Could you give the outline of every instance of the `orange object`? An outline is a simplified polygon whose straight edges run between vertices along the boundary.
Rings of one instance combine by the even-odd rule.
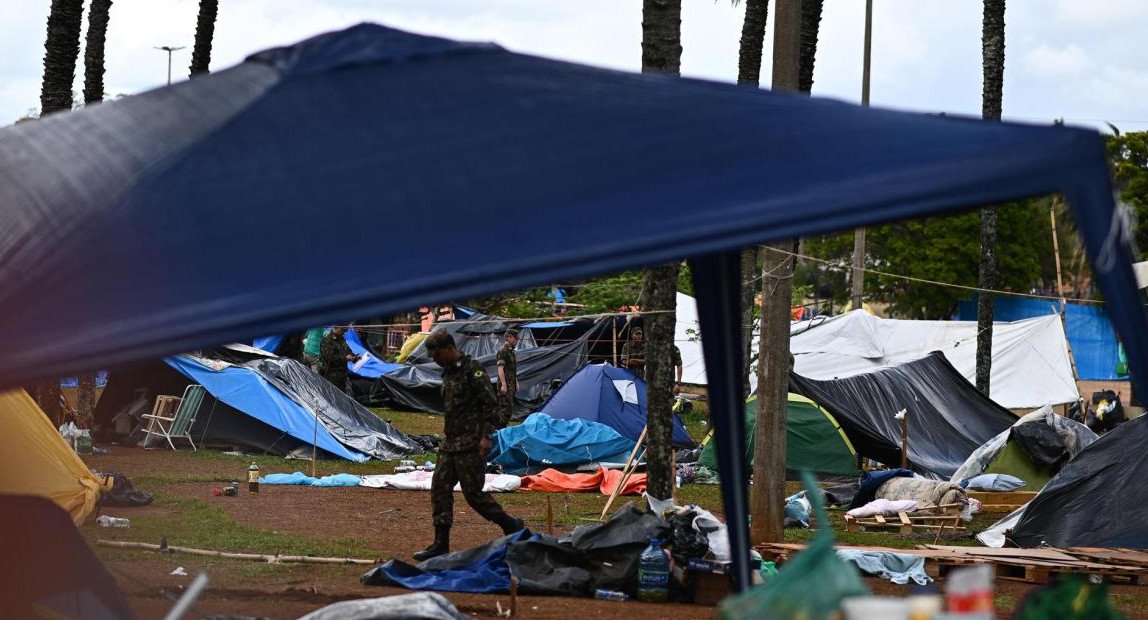
[[[599,468],[594,474],[579,473],[567,474],[554,469],[547,469],[535,475],[522,477],[520,489],[548,492],[591,492],[598,491],[605,495],[611,495],[622,477],[622,471]],[[631,475],[622,491],[621,495],[640,495],[646,491],[647,473],[636,473]]]

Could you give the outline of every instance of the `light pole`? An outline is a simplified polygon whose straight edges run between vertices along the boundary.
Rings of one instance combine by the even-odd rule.
[[[184,49],[186,46],[175,47],[169,46],[157,46],[155,49],[166,52],[168,57],[167,76],[167,85],[171,85],[171,74],[172,52]]]
[[[855,228],[852,279],[852,310],[863,309],[864,265],[866,239],[864,226]],[[872,38],[872,0],[866,0],[865,11],[863,65],[861,105],[869,107],[870,89],[871,44]]]

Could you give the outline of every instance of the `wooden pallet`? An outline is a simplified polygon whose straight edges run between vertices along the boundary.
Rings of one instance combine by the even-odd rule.
[[[1148,568],[1118,565],[1088,561],[1061,550],[1048,548],[1030,549],[964,547],[924,545],[923,550],[951,554],[956,557],[942,557],[937,561],[955,563],[960,558],[969,558],[990,562],[994,565],[996,578],[1033,583],[1046,583],[1052,575],[1067,574],[1096,575],[1109,582],[1126,583],[1132,585],[1142,585],[1148,575]]]
[[[960,524],[958,515],[910,515],[901,510],[896,518],[877,515],[871,518],[856,518],[845,515],[846,531],[855,533],[860,532],[864,529],[896,529],[901,534],[911,534],[915,532],[941,530],[952,532],[962,532],[967,530]]]
[[[980,510],[991,512],[1011,512],[1026,504],[1036,496],[1038,492],[1026,491],[998,492],[968,491],[968,498],[980,501],[982,505]]]

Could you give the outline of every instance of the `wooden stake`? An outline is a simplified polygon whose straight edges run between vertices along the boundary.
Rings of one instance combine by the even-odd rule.
[[[510,616],[514,618],[517,614],[517,600],[518,578],[512,575],[510,579]]]
[[[640,458],[638,458],[629,463],[623,470],[622,476],[612,493],[599,518],[599,521],[604,520],[607,513],[613,503],[621,494],[633,472],[636,471],[637,464]],[[643,450],[642,457],[647,453]]]
[[[319,423],[318,418],[317,409],[314,413],[314,428],[312,448],[311,478],[316,478],[316,464],[317,442],[317,435]]]
[[[905,409],[901,420],[902,432],[901,450],[902,450],[901,468],[906,469],[908,464],[907,457],[908,450],[907,443],[907,409]]]
[[[98,546],[114,548],[142,550],[148,551],[184,553],[194,555],[235,559],[259,561],[271,563],[282,563],[286,562],[297,563],[334,564],[377,565],[380,561],[352,558],[316,557],[310,556],[278,555],[226,552],[167,545],[161,545],[137,542],[123,541],[113,541],[101,539],[97,541]]]

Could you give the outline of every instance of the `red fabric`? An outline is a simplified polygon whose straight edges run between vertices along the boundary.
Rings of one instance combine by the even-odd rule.
[[[611,494],[620,481],[623,473],[619,470],[609,470],[600,467],[597,472],[590,474],[583,473],[567,474],[554,469],[547,469],[536,475],[522,477],[520,489],[551,492],[592,492],[596,490],[606,495]],[[645,473],[634,473],[629,477],[621,495],[639,495],[645,492],[647,476]]]

